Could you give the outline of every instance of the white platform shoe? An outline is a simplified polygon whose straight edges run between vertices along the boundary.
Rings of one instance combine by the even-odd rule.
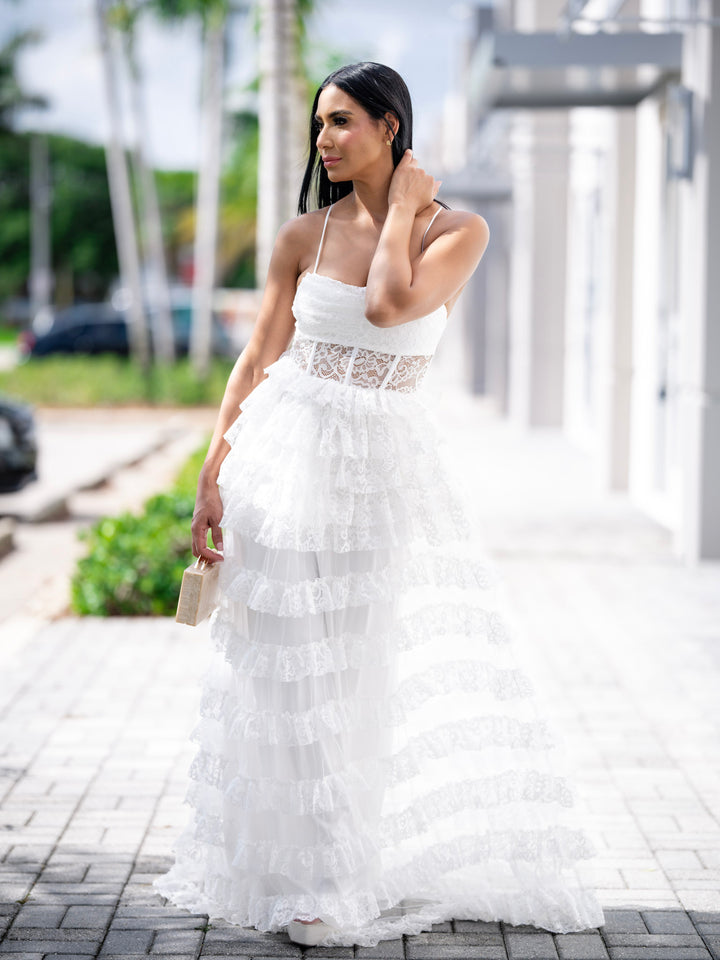
[[[293,920],[288,923],[287,930],[289,938],[296,943],[307,946],[314,946],[320,943],[330,932],[333,928],[328,924],[320,920],[316,920],[312,922],[308,923],[301,922],[297,920]]]

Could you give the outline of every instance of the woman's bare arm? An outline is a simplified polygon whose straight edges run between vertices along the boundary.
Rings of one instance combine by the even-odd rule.
[[[445,211],[439,217],[444,220],[444,231],[417,257],[411,260],[410,241],[417,212],[432,204],[439,184],[421,169],[408,151],[395,169],[388,198],[389,209],[368,274],[366,297],[366,318],[377,326],[394,326],[431,313],[450,300],[467,281],[478,265],[489,241],[489,227],[482,216],[460,211]]]
[[[265,379],[264,368],[276,360],[287,347],[293,331],[294,321],[291,309],[299,268],[299,259],[308,225],[299,223],[303,218],[297,218],[283,225],[278,234],[270,262],[266,284],[259,312],[249,341],[239,356],[230,374],[221,404],[217,421],[203,466],[199,476],[195,509],[192,524],[192,554],[213,561],[222,560],[221,556],[207,546],[207,533],[211,531],[212,541],[218,550],[222,550],[222,536],[220,528],[222,505],[217,485],[218,474],[222,463],[231,448],[223,436],[238,416],[238,407],[259,382]]]

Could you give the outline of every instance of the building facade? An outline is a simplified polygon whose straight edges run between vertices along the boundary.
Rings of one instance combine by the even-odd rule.
[[[610,489],[627,491],[637,505],[672,530],[677,555],[689,562],[720,559],[720,0],[701,0],[685,5],[657,0],[573,0],[566,6],[547,0],[514,0],[494,10],[478,11],[478,29],[467,70],[470,168],[475,163],[474,190],[463,189],[461,171],[455,177],[456,190],[488,218],[492,236],[482,279],[471,292],[466,312],[485,319],[473,327],[472,387],[495,397],[499,410],[526,427],[561,427],[594,461],[599,482]]]

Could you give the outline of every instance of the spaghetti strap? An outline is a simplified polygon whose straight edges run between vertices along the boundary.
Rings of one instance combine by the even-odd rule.
[[[317,253],[315,264],[313,269],[313,273],[316,273],[324,241],[327,224],[329,217],[330,211],[335,203],[331,203],[328,207],[325,219],[320,241]]]
[[[435,219],[442,209],[443,208],[439,206],[437,210],[430,221],[426,229],[422,239],[421,248],[421,252],[423,252],[424,248],[425,239]]]

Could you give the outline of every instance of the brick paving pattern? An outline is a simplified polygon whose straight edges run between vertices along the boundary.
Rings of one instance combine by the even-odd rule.
[[[207,628],[190,629],[166,620],[4,620],[0,696],[0,954],[31,960],[239,957],[339,957],[493,960],[706,960],[720,957],[720,565],[687,568],[673,559],[660,534],[622,502],[564,497],[530,503],[506,484],[502,472],[527,455],[523,473],[549,485],[570,463],[558,462],[554,440],[527,442],[488,422],[472,464],[473,481],[485,490],[479,519],[506,578],[523,632],[519,644],[552,722],[563,732],[582,816],[600,852],[586,871],[600,895],[608,922],[599,930],[561,935],[498,923],[459,921],[437,925],[431,933],[381,943],[375,948],[301,948],[282,934],[263,934],[175,909],[152,891],[151,881],[171,864],[171,843],[188,815],[183,801],[193,747],[189,740],[208,651]],[[471,427],[456,427],[454,442],[467,451]]]

